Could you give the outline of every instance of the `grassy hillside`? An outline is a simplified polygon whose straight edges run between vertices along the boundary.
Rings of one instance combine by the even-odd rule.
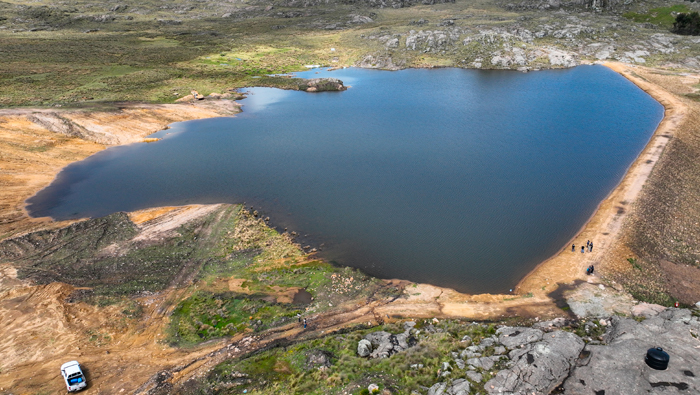
[[[57,5],[47,2],[0,2],[0,106],[33,106],[76,105],[100,101],[171,102],[195,89],[205,95],[245,86],[284,84],[282,80],[260,81],[256,77],[305,69],[304,65],[346,66],[355,64],[381,68],[445,66],[488,68],[537,68],[562,67],[548,55],[554,49],[568,53],[577,61],[601,59],[607,45],[614,47],[607,58],[654,63],[673,61],[687,63],[698,51],[698,44],[691,40],[659,38],[658,34],[666,35],[674,12],[699,9],[696,3],[665,2],[618,4],[592,12],[586,3],[563,3],[558,8],[534,1],[510,3],[498,0],[462,1],[424,5],[416,2],[287,1],[199,2],[178,1],[166,3],[122,1],[101,4],[72,0]],[[492,60],[497,56],[509,59],[505,61]],[[634,54],[641,49],[651,53]]]

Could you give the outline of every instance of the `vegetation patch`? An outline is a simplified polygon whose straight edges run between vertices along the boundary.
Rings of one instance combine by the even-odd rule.
[[[700,35],[700,14],[697,12],[692,12],[690,13],[681,13],[677,15],[675,21],[673,24],[672,32],[683,35]]]
[[[689,12],[688,6],[681,4],[671,6],[654,8],[645,13],[628,12],[623,14],[624,17],[639,23],[651,23],[668,28],[670,29],[676,21],[676,15],[679,13],[686,13]]]
[[[601,340],[599,339],[606,331],[607,327],[600,324],[599,320],[593,319],[588,321],[584,320],[579,321],[571,324],[571,331],[583,339],[587,342],[594,340]]]
[[[230,336],[246,331],[260,331],[295,321],[295,316],[302,312],[291,305],[279,304],[266,300],[264,295],[240,295],[232,293],[213,294],[208,292],[200,291],[180,302],[172,314],[168,334],[168,341],[173,345],[186,345],[221,337]]]
[[[220,233],[226,229],[231,219],[223,215],[219,218],[212,215],[187,223],[178,229],[177,236],[155,243],[131,241],[140,233],[138,229],[125,213],[117,213],[104,217],[80,222],[59,230],[37,232],[0,243],[0,261],[10,262],[18,268],[18,277],[32,280],[40,284],[63,282],[79,287],[89,287],[72,296],[72,300],[82,300],[103,305],[115,302],[122,297],[163,290],[174,282],[178,276],[184,278],[198,271],[205,262],[222,258],[225,246],[221,246],[223,238]],[[241,207],[233,206],[220,213],[231,215],[239,211]]]
[[[461,340],[467,335],[477,343],[482,339],[495,334],[496,326],[491,324],[468,323],[456,320],[447,320],[437,323],[427,320],[419,320],[416,326],[419,343],[415,346],[385,359],[368,359],[357,356],[357,344],[367,333],[382,330],[393,333],[403,332],[403,327],[398,324],[389,324],[368,329],[359,329],[344,333],[339,333],[287,346],[281,346],[241,358],[226,361],[218,365],[204,378],[176,392],[182,394],[236,394],[245,391],[249,394],[363,394],[369,384],[377,384],[381,390],[388,389],[394,393],[409,394],[413,391],[423,392],[425,387],[429,387],[443,378],[438,378],[438,372],[442,371],[445,362],[451,365],[449,379],[463,378],[465,373],[453,366],[452,352],[460,352],[471,343]],[[483,390],[483,385],[492,375],[488,372],[483,372],[483,382],[474,384],[474,391]],[[324,363],[311,363],[318,360],[318,355],[324,355]],[[492,355],[493,347],[485,351],[484,355]]]

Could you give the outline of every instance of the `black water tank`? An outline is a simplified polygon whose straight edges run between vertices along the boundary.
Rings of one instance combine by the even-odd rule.
[[[645,359],[646,364],[650,367],[657,370],[663,370],[667,369],[670,357],[661,347],[657,347],[655,348],[650,348],[647,352]]]

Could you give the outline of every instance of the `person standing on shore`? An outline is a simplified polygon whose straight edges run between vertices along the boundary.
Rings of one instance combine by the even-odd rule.
[[[591,242],[589,248],[589,252],[592,252],[593,248],[593,242]]]
[[[581,246],[581,253],[585,253],[585,247],[583,246]]]
[[[586,247],[589,247],[590,243],[591,243],[590,240],[587,240]]]
[[[575,244],[572,244],[572,248],[571,251],[574,252],[575,252]]]

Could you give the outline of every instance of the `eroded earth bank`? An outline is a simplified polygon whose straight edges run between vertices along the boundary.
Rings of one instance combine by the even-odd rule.
[[[239,205],[165,207],[65,223],[27,217],[22,202],[50,183],[62,167],[111,145],[134,142],[172,122],[236,113],[235,102],[213,98],[186,104],[114,106],[108,110],[4,110],[0,115],[0,162],[2,170],[0,197],[0,393],[63,393],[58,365],[76,358],[88,369],[89,393],[315,393],[359,393],[374,383],[384,393],[593,393],[622,394],[631,392],[696,393],[700,363],[694,355],[699,329],[697,311],[687,309],[700,299],[700,234],[699,104],[695,99],[698,75],[622,64],[609,65],[660,101],[666,108],[665,120],[618,188],[612,192],[574,241],[596,240],[596,251],[583,257],[566,249],[534,270],[511,295],[467,295],[425,284],[372,278],[354,269],[335,267],[317,259],[294,242],[294,233],[277,233],[255,212]],[[651,371],[643,362],[645,350],[660,345],[672,355],[668,371]],[[585,276],[585,268],[594,263],[596,275]],[[678,301],[684,308],[664,309]]]

